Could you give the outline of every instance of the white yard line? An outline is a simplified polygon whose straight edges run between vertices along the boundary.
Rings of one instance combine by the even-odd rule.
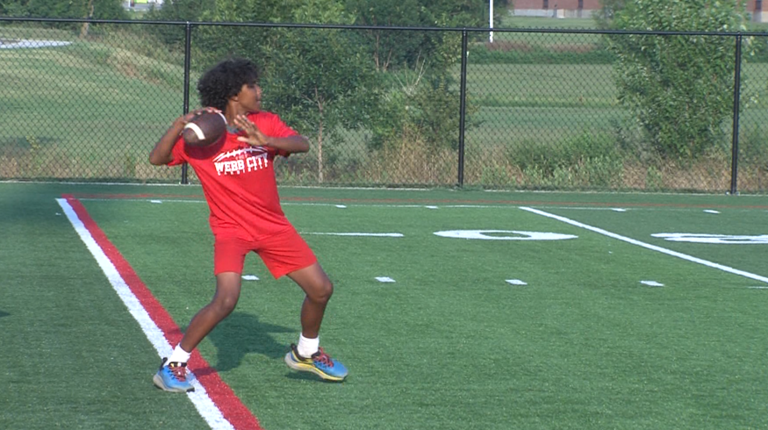
[[[578,222],[564,217],[528,207],[511,205],[491,205],[483,204],[473,205],[469,204],[447,205],[429,206],[440,208],[473,208],[480,209],[495,208],[520,209],[553,219],[585,229],[651,250],[733,274],[768,283],[768,277],[762,276],[730,267],[650,244]],[[376,207],[399,208],[426,208],[424,204],[360,204],[352,207]],[[541,206],[547,208],[557,209],[602,210],[616,211],[617,208],[607,207],[548,206]],[[337,203],[287,202],[282,202],[282,206],[323,206],[336,207]],[[205,200],[191,200],[169,199],[160,201],[170,203],[205,203]],[[115,199],[101,198],[82,198],[81,201],[91,200],[102,201],[111,201]],[[676,208],[672,207],[663,209],[672,210],[693,210],[700,211],[700,208]],[[650,209],[657,210],[661,208],[634,207],[629,210],[646,210]],[[129,201],[151,201],[148,199],[123,199]]]
[[[161,357],[168,357],[173,349],[167,340],[163,332],[153,320],[104,251],[98,244],[70,204],[64,199],[60,198],[56,201],[62,208],[68,219],[79,236],[103,271],[111,285],[141,328],[145,335]],[[234,429],[231,423],[224,418],[221,411],[208,395],[205,389],[194,377],[193,373],[189,372],[190,380],[195,386],[195,392],[186,393],[201,415],[212,429]]]
[[[768,277],[762,276],[723,265],[664,248],[614,233],[573,220],[564,217],[528,207],[520,207],[520,209],[569,224],[584,229],[641,247],[692,262],[723,271],[766,283],[768,283]]]

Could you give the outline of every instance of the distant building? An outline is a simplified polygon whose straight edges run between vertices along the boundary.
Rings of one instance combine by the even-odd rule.
[[[768,22],[768,4],[764,4],[763,0],[750,0],[747,5],[747,12],[751,13],[752,21],[761,22]]]
[[[562,18],[590,18],[593,12],[601,7],[600,0],[513,0],[514,15],[519,16],[532,16]]]
[[[591,18],[594,11],[599,10],[601,6],[601,0],[513,0],[514,7],[513,14],[517,16],[531,16],[561,18]],[[751,20],[757,22],[768,22],[768,1],[758,0],[748,0],[746,4],[747,11],[750,15]]]

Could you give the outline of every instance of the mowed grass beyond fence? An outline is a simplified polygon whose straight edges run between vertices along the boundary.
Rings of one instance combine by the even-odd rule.
[[[324,383],[312,375],[290,372],[281,359],[299,332],[298,312],[303,293],[288,279],[273,280],[255,255],[248,256],[244,273],[259,280],[245,280],[238,308],[198,348],[211,369],[191,369],[205,376],[214,370],[265,429],[725,429],[755,429],[768,427],[768,375],[765,371],[768,282],[767,198],[754,196],[591,194],[425,190],[417,191],[280,188],[285,212],[319,257],[336,285],[321,334],[322,345],[351,369],[349,379],[341,384]],[[71,195],[143,282],[181,329],[213,295],[212,254],[207,208],[199,186],[118,186],[4,183],[0,185],[0,273],[0,357],[5,365],[0,377],[0,427],[8,429],[209,427],[186,396],[160,392],[150,382],[160,358],[75,230],[78,220],[57,199]]]
[[[0,51],[4,67],[0,69],[0,77],[6,84],[0,94],[5,113],[0,119],[0,160],[4,177],[83,178],[132,178],[144,180],[158,177],[159,172],[146,162],[147,152],[176,116],[183,112],[183,86],[169,87],[167,83],[149,79],[140,70],[146,71],[146,64],[154,60],[97,43],[79,43],[75,41],[72,45],[53,48],[23,49],[8,49]],[[183,83],[183,69],[165,62],[165,68],[175,67],[179,83]]]

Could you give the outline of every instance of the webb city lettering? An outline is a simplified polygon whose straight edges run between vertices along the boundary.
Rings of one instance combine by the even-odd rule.
[[[269,163],[268,154],[261,148],[252,148],[245,148],[222,154],[217,157],[213,160],[218,175],[236,175],[261,169],[268,167]]]

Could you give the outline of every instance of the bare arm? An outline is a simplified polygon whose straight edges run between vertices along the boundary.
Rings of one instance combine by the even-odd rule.
[[[149,162],[153,165],[165,165],[173,161],[172,151],[175,144],[187,121],[185,118],[187,116],[183,116],[176,119],[166,132],[157,143],[149,155]]]
[[[296,135],[282,138],[266,136],[259,130],[257,126],[244,115],[239,115],[234,119],[235,125],[246,132],[247,136],[238,137],[239,141],[246,142],[253,146],[261,146],[270,147],[290,153],[301,153],[309,151],[309,143],[306,137],[300,135]]]

